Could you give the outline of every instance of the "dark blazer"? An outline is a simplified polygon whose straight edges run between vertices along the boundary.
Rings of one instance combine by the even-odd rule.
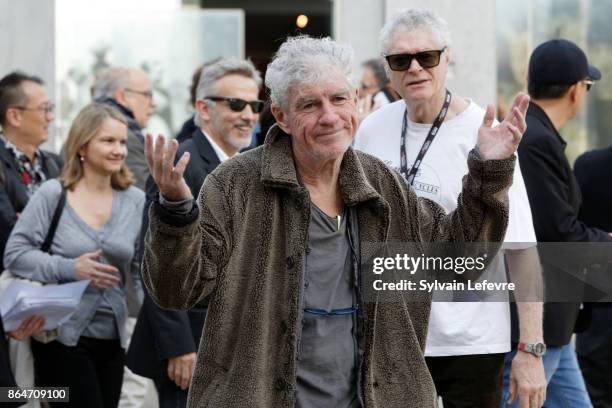
[[[582,220],[590,225],[601,229],[605,231],[612,232],[612,213],[610,210],[612,207],[612,190],[609,186],[612,179],[612,145],[602,149],[590,151],[578,157],[574,165],[574,172],[582,193],[583,200],[579,215]],[[585,308],[590,308],[595,307],[612,309],[612,303],[599,302],[597,303],[585,304]],[[607,280],[611,275],[612,267],[609,263],[606,269],[601,272],[605,274]]]
[[[610,185],[612,178],[612,145],[606,148],[591,151],[579,156],[574,165],[574,172],[582,194],[583,200],[579,215],[581,220],[588,224],[596,227],[608,232],[612,232],[612,189]]]
[[[531,102],[526,115],[527,129],[518,148],[519,161],[531,207],[535,232],[538,242],[611,242],[612,238],[605,231],[590,227],[578,216],[582,198],[579,187],[565,154],[566,143],[555,128],[543,109]],[[569,343],[572,334],[575,330],[580,308],[580,302],[568,302],[562,303],[546,303],[544,311],[544,340],[550,346],[561,346]],[[544,264],[543,269],[545,281],[577,291],[583,290],[583,284],[555,268]],[[550,296],[548,284],[546,296]],[[579,295],[571,297],[576,299]]]
[[[190,118],[185,121],[176,137],[177,142],[182,143],[192,137],[192,136],[198,129],[194,122],[193,114]]]
[[[145,291],[145,297],[132,338],[127,357],[127,365],[135,373],[146,377],[156,379],[166,374],[167,359],[197,351],[206,315],[208,300],[204,301],[195,308],[188,311],[176,311],[163,309],[156,305]],[[212,147],[199,128],[193,134],[191,138],[180,144],[176,157],[180,158],[184,152],[190,152],[190,161],[183,175],[194,197],[197,197],[206,176],[216,168],[220,163],[218,158]],[[143,217],[142,242],[148,226],[148,209],[151,203],[158,200],[158,189],[151,177],[147,181],[147,203]],[[139,247],[144,249],[144,244]]]
[[[27,189],[18,170],[18,165],[11,154],[0,140],[0,275],[4,269],[3,262],[3,256],[6,244],[17,219],[17,214],[22,212],[29,199]],[[2,325],[0,320],[0,387],[16,385],[8,363],[8,345]],[[50,152],[41,151],[42,159],[42,169],[48,179],[58,177],[63,163],[60,157]]]
[[[0,248],[0,254],[3,255],[6,243],[13,228],[17,220],[17,214],[22,212],[26,205],[29,199],[26,185],[22,180],[21,175],[18,170],[18,165],[12,155],[6,148],[4,143],[0,142]],[[63,162],[59,156],[49,152],[41,150],[42,160],[41,166],[48,179],[58,177],[60,173]],[[4,268],[2,257],[0,257],[0,274]]]

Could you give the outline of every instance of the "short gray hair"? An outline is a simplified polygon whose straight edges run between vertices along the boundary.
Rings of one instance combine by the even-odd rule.
[[[262,82],[261,75],[250,60],[243,60],[231,58],[219,60],[203,67],[196,90],[196,100],[202,100],[207,96],[213,96],[217,91],[217,81],[226,76],[235,74],[244,76],[253,79],[259,88],[261,88]]]
[[[327,76],[331,67],[337,68],[346,76],[349,86],[355,89],[355,81],[352,75],[353,51],[349,46],[338,43],[329,38],[314,38],[303,35],[289,38],[281,45],[274,58],[267,68],[265,82],[270,91],[271,103],[280,106],[283,110],[287,109],[291,92],[296,85],[308,83],[316,83]]]
[[[391,18],[382,28],[379,35],[379,46],[382,54],[385,55],[390,51],[392,39],[394,34],[399,31],[427,30],[435,36],[438,42],[441,47],[449,47],[451,44],[451,37],[447,22],[441,17],[429,10],[421,9],[407,9],[399,12],[391,17]]]
[[[129,86],[129,84],[131,69],[124,67],[113,67],[102,70],[94,84],[93,91],[93,99],[96,100],[104,98],[112,98],[117,90],[124,89]]]

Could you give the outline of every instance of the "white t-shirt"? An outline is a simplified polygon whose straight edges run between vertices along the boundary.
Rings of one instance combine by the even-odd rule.
[[[390,103],[391,102],[384,92],[382,91],[378,91],[373,97],[374,107],[375,105],[378,109],[379,108]]]
[[[426,349],[426,356],[442,356],[501,353],[510,351],[510,315],[508,302],[448,302],[434,301],[432,305]],[[439,204],[448,212],[456,208],[457,200],[462,188],[462,178],[468,172],[467,155],[476,145],[478,130],[486,112],[474,102],[470,102],[469,106],[461,113],[443,123],[424,158],[414,181],[413,188],[417,195],[431,199]],[[399,171],[400,164],[400,144],[403,116],[406,106],[403,99],[382,107],[369,115],[359,127],[354,144],[355,148],[375,156]],[[515,166],[513,184],[509,190],[510,212],[504,247],[518,249],[535,245],[536,241],[528,199],[518,161]],[[407,168],[410,169],[432,125],[408,121],[406,148]],[[446,299],[435,294],[434,299]],[[503,262],[502,258],[498,256],[496,261]]]

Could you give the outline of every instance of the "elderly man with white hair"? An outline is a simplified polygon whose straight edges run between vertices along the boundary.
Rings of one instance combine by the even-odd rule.
[[[503,239],[507,221],[506,191],[512,180],[515,152],[525,127],[524,114],[529,97],[518,96],[507,119],[493,128],[493,111],[490,107],[479,131],[478,143],[468,160],[469,169],[459,207],[449,215],[432,201],[419,199],[400,175],[375,158],[350,148],[358,123],[357,91],[351,78],[352,50],[329,39],[288,38],[267,68],[266,80],[277,125],[270,130],[264,146],[242,154],[220,165],[206,180],[196,203],[182,175],[190,157],[184,154],[175,165],[176,141],[166,146],[162,137],[147,139],[147,160],[161,193],[158,201],[151,206],[142,277],[154,300],[164,307],[187,309],[214,290],[189,393],[189,406],[240,407],[435,407],[435,389],[423,357],[430,301],[423,293],[414,299],[404,292],[388,293],[386,300],[364,299],[359,257],[368,242],[498,242]]]
[[[395,14],[381,30],[380,45],[392,86],[402,99],[378,110],[364,120],[356,135],[355,148],[374,155],[397,169],[409,181],[417,195],[435,201],[447,211],[454,211],[461,193],[463,175],[468,171],[466,160],[476,140],[485,111],[474,102],[446,89],[446,76],[452,53],[449,28],[442,18],[427,10],[411,9]],[[432,305],[425,356],[438,393],[442,397],[445,406],[493,408],[501,405],[505,353],[511,350],[511,316],[509,303],[496,297],[463,299],[468,301],[442,301],[449,298],[438,292]],[[513,184],[508,193],[510,213],[503,251],[491,263],[486,278],[506,282],[503,254],[507,260],[509,275],[515,284],[520,333],[515,340],[523,343],[523,350],[512,361],[511,400],[519,396],[524,407],[543,406],[546,383],[541,355],[544,346],[542,328],[542,296],[534,290],[541,276],[530,206],[520,167],[516,165]]]

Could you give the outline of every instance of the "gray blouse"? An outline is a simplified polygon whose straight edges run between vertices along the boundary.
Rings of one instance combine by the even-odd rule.
[[[4,266],[18,276],[38,281],[63,283],[75,281],[75,260],[83,254],[101,249],[103,254],[99,261],[116,267],[119,271],[120,283],[105,290],[93,288],[90,284],[86,289],[77,310],[68,321],[60,326],[58,341],[69,346],[76,345],[81,335],[102,338],[115,338],[118,333],[122,347],[127,348],[127,337],[125,325],[127,311],[123,289],[127,274],[131,273],[142,302],[142,289],[139,270],[138,246],[145,197],[142,191],[134,187],[122,191],[114,189],[111,217],[101,229],[97,230],[88,225],[67,202],[59,222],[51,248],[51,254],[41,251],[40,247],[46,236],[53,213],[60,197],[61,186],[58,180],[49,180],[42,185],[29,201],[19,218],[7,243],[4,258]]]

